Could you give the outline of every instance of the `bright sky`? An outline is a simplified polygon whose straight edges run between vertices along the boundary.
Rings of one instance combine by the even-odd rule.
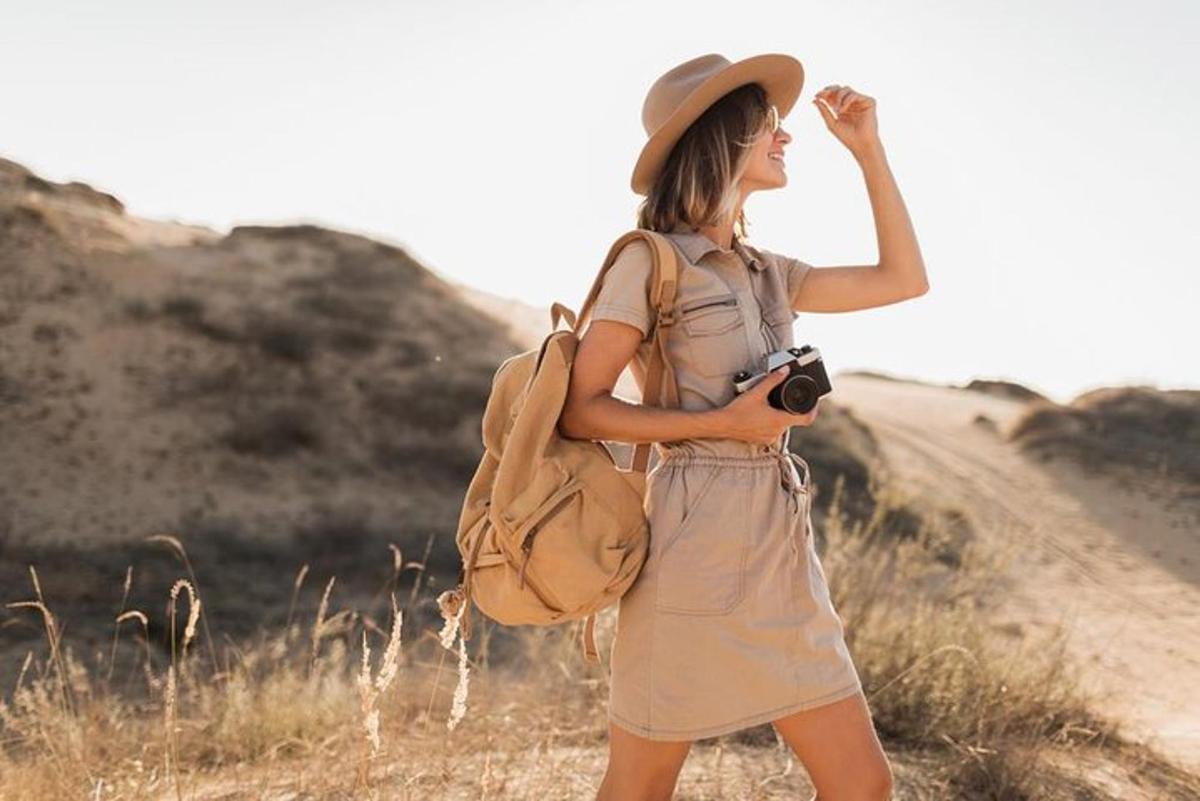
[[[81,180],[119,196],[134,215],[212,225],[313,222],[396,242],[442,275],[534,304],[580,305],[611,242],[634,225],[637,198],[628,187],[630,170],[645,138],[639,115],[645,92],[660,73],[694,56],[717,51],[733,61],[764,52],[788,52],[805,64],[807,82],[789,117],[788,187],[748,198],[752,242],[820,266],[874,263],[879,254],[862,172],[810,103],[814,91],[836,82],[876,98],[882,139],[918,234],[932,289],[905,303],[853,313],[800,315],[796,341],[818,345],[831,372],[862,367],[937,382],[963,382],[975,377],[1013,379],[1065,402],[1086,388],[1123,383],[1200,387],[1198,169],[1200,6],[1193,2],[784,2],[400,2],[93,2],[0,0],[0,153],[55,181]]]

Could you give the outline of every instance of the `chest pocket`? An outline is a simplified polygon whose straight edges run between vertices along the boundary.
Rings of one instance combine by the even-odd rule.
[[[730,375],[749,366],[750,354],[744,328],[744,313],[737,293],[725,291],[691,299],[681,304],[679,321],[680,329],[685,335],[682,349],[686,360],[685,369],[706,377]]]
[[[765,324],[771,331],[779,349],[791,348],[794,344],[794,330],[793,326],[794,316],[789,306],[784,302],[770,304],[764,309],[763,316]]]

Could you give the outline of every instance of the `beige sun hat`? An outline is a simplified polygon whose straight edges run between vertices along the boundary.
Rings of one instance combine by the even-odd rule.
[[[803,85],[804,71],[799,59],[783,54],[762,54],[736,62],[714,53],[691,59],[669,70],[653,83],[644,101],[641,120],[649,138],[638,157],[631,179],[632,190],[640,195],[647,195],[673,147],[686,130],[713,103],[725,94],[747,83],[758,83],[764,88],[769,103],[776,106],[780,119],[786,117],[798,98]]]

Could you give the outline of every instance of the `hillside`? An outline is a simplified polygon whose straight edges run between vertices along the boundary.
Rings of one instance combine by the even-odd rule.
[[[264,610],[286,605],[290,585],[271,586],[258,578],[266,567],[289,575],[308,562],[315,578],[365,576],[381,584],[391,576],[390,542],[412,559],[426,558],[434,573],[452,578],[459,564],[452,536],[463,489],[481,455],[479,425],[494,368],[516,349],[501,323],[466,305],[455,290],[400,249],[364,237],[310,225],[236,226],[227,235],[201,227],[133,218],[117,198],[81,183],[50,183],[11,161],[0,160],[0,538],[0,583],[7,602],[30,596],[29,564],[36,565],[50,601],[80,632],[107,631],[127,565],[138,563],[132,598],[158,597],[180,569],[166,548],[142,544],[145,536],[169,532],[184,541],[199,568],[217,567],[232,597],[213,613],[231,632],[242,631]],[[0,677],[5,677],[39,633],[27,614],[0,607]]]

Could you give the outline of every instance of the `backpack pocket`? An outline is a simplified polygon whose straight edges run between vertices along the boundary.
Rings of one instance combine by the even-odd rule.
[[[531,585],[523,588],[519,585],[517,572],[506,550],[505,537],[494,525],[489,516],[483,516],[465,532],[464,541],[476,553],[470,581],[472,602],[487,616],[505,625],[540,624],[552,623],[561,618],[556,600],[543,594],[541,589]]]
[[[537,503],[529,512],[512,521],[508,546],[518,570],[516,574],[517,589],[527,586],[554,611],[571,614],[593,603],[611,587],[627,559],[627,544],[635,532],[621,532],[618,517],[594,488],[578,477],[565,474],[549,459],[545,468],[562,476],[563,482],[546,494],[547,482],[541,480],[540,470],[527,492],[536,493]],[[522,492],[509,506],[509,510],[530,506]]]

